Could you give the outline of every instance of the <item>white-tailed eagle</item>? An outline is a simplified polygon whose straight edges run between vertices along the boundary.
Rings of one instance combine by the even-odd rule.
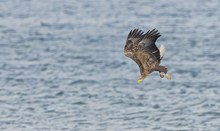
[[[140,73],[141,75],[138,80],[138,85],[144,79],[151,73],[154,71],[158,71],[160,75],[161,79],[162,78],[164,77],[163,73],[165,73],[167,79],[170,80],[171,78],[169,74],[168,73],[167,74],[168,70],[165,66],[160,66],[160,63],[164,55],[165,51],[165,47],[162,45],[161,45],[159,50],[155,44],[156,40],[161,36],[157,29],[150,30],[146,33],[145,34],[142,30],[136,29],[130,31],[127,37],[126,43],[124,49],[124,55],[128,57],[135,61],[138,65],[140,69]]]

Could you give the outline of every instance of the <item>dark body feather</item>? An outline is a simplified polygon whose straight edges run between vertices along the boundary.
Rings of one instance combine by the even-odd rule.
[[[132,29],[128,35],[125,46],[124,51],[125,56],[129,57],[137,63],[140,69],[141,74],[144,78],[156,68],[159,66],[161,59],[159,50],[155,44],[156,40],[161,36],[157,29],[150,30],[146,33],[145,34],[142,30],[136,29],[133,30]]]

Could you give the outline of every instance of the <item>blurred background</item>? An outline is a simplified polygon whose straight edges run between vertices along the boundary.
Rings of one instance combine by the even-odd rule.
[[[220,25],[220,2],[216,0],[163,0],[151,1],[141,0],[137,1],[131,0],[57,0],[0,0],[0,130],[28,131],[45,130],[70,130],[75,131],[110,130],[114,131],[131,130],[137,131],[164,130],[197,130],[220,131],[220,126],[220,69],[220,47],[219,43]],[[138,86],[137,81],[139,74],[139,69],[135,62],[124,56],[123,49],[127,35],[133,28],[139,28],[145,31],[156,27],[162,35],[157,42],[157,46],[164,44],[167,50],[162,64],[168,67],[172,80],[160,79],[158,72],[153,73]]]

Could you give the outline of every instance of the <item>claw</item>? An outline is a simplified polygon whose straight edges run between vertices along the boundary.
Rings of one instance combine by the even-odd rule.
[[[163,78],[165,76],[161,73],[163,72],[161,72],[159,73],[161,78]]]
[[[166,78],[169,80],[171,80],[171,76],[167,73],[166,74]]]

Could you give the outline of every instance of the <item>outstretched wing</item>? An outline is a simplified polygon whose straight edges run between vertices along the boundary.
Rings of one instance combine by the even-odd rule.
[[[160,52],[156,45],[155,44],[156,40],[161,36],[157,29],[149,30],[145,35],[143,31],[138,29],[133,29],[135,30],[131,30],[128,35],[125,46],[124,51],[125,56],[129,57],[130,58],[136,62],[139,65],[141,73],[143,71],[144,67],[143,63],[146,63],[146,61],[149,63],[156,61],[160,62],[161,58],[160,57]],[[148,60],[145,59],[150,59]]]
[[[156,58],[156,61],[157,59],[159,63],[161,59],[160,56],[160,52],[156,45],[155,44],[156,40],[161,36],[159,32],[157,31],[159,30],[154,29],[153,30],[149,30],[148,32],[144,34],[142,39],[141,40],[138,44],[139,49],[152,55]]]
[[[140,61],[137,57],[136,53],[139,49],[138,48],[138,43],[142,40],[144,36],[144,32],[143,31],[138,29],[133,29],[135,30],[131,30],[128,35],[124,49],[124,52],[125,56],[126,56],[130,58],[136,62],[139,66],[141,71],[143,70],[143,67]]]
[[[130,57],[132,60],[134,56],[134,53],[138,51],[138,43],[142,40],[144,36],[143,33],[144,33],[143,31],[138,29],[133,29],[135,30],[131,30],[128,35],[124,49],[124,52],[125,56]]]

